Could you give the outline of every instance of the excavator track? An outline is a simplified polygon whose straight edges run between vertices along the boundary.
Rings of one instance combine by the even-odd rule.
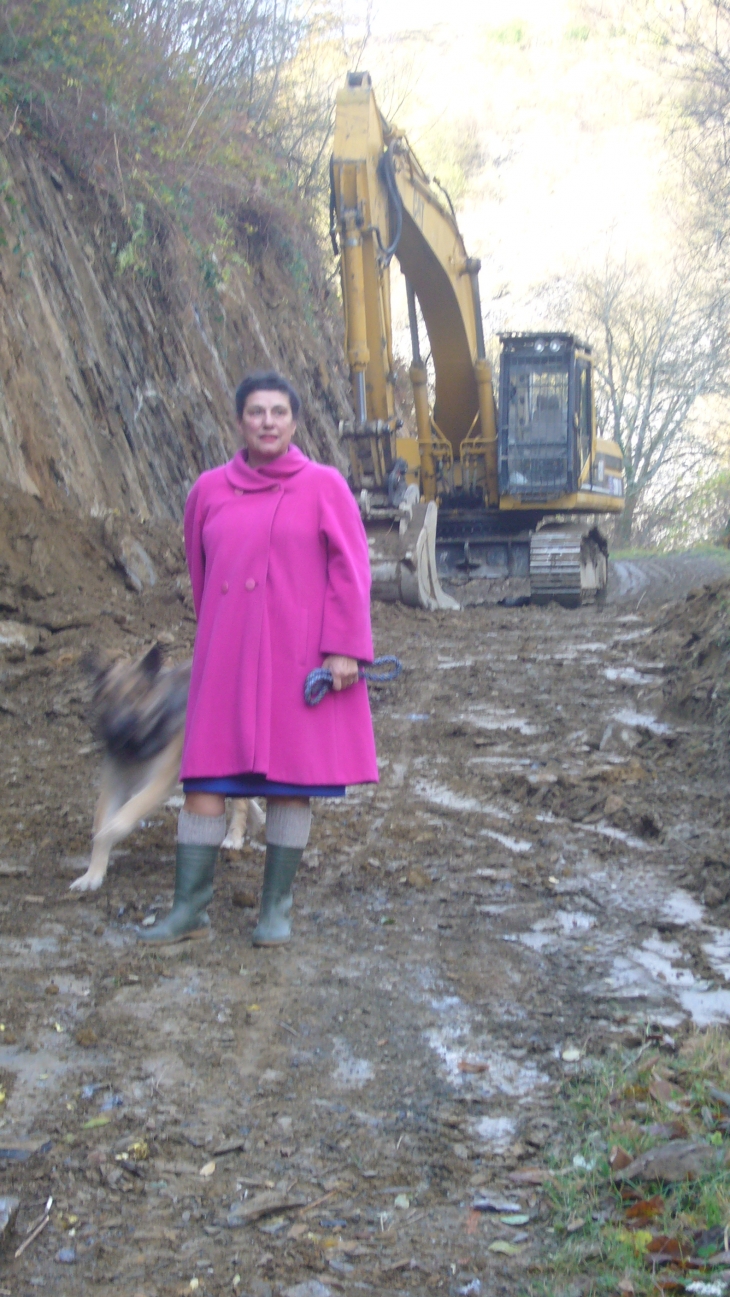
[[[597,528],[587,530],[578,525],[546,525],[533,535],[530,542],[530,568],[531,602],[544,605],[554,600],[563,606],[574,608],[586,603],[601,601],[606,593],[608,548],[604,537]]]

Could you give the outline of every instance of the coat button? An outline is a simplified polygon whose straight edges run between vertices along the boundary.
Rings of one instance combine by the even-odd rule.
[[[229,586],[228,582],[223,582],[221,588],[221,592],[222,594],[226,594],[228,592]]]
[[[246,590],[251,591],[255,589],[257,582],[252,578],[250,578],[245,581],[245,586]]]

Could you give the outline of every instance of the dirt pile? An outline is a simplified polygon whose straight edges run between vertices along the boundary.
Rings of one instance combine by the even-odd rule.
[[[667,711],[688,718],[714,721],[719,734],[727,735],[730,719],[730,682],[728,678],[728,663],[730,659],[730,580],[722,579],[691,591],[682,602],[665,606],[658,615],[646,652],[650,658],[663,660],[665,673],[664,693]]]

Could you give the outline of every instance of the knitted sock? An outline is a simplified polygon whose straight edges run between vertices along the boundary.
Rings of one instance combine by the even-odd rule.
[[[278,798],[268,798],[266,817],[266,844],[302,849],[306,847],[310,833],[312,814],[309,801],[304,805],[299,802],[284,801]]]
[[[181,844],[219,847],[226,835],[226,818],[225,813],[219,816],[211,816],[195,814],[182,809],[180,813],[178,823],[177,841]]]

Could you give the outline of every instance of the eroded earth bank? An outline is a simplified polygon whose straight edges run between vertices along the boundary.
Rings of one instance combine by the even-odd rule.
[[[701,670],[686,694],[697,705],[671,715],[666,704],[689,637],[690,605],[658,606],[714,572],[677,564],[669,583],[625,570],[605,611],[482,607],[440,615],[376,606],[377,649],[404,659],[401,681],[372,691],[382,782],[319,807],[296,893],[295,937],[287,950],[257,952],[249,946],[264,850],[260,838],[222,859],[212,911],[216,939],[166,956],[139,948],[134,928],[171,900],[176,799],[116,851],[105,888],[94,896],[70,893],[68,884],[84,867],[100,761],[86,724],[82,654],[95,645],[131,654],[160,637],[175,658],[187,654],[195,631],[178,551],[149,534],[143,540],[159,575],[153,590],[135,593],[100,529],[75,538],[76,588],[64,579],[64,546],[50,544],[39,509],[22,550],[7,554],[5,616],[30,630],[5,648],[0,726],[3,802],[0,812],[1,1186],[22,1199],[13,1248],[53,1195],[50,1223],[19,1259],[0,1262],[0,1293],[220,1294],[456,1293],[517,1294],[537,1283],[552,1242],[550,1215],[539,1180],[544,1167],[559,1165],[566,1139],[557,1095],[566,1075],[621,1048],[640,1046],[650,1022],[679,1042],[695,1025],[730,1021],[730,937],[727,932],[726,763]],[[517,1228],[471,1206],[485,1196],[517,1205],[527,1221]],[[488,1250],[500,1238],[512,1244],[512,1256]]]

